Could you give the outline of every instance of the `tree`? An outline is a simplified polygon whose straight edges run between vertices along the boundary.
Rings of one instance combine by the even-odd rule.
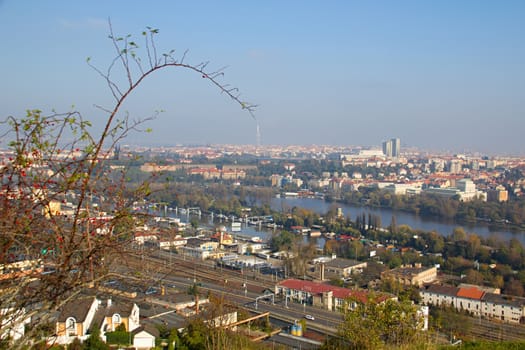
[[[482,285],[484,280],[484,278],[483,274],[478,271],[473,269],[470,269],[466,271],[466,275],[465,280],[467,283],[478,285]]]
[[[84,349],[95,350],[108,350],[110,349],[108,345],[102,341],[102,340],[100,336],[100,328],[97,323],[92,326],[92,327],[90,336],[84,341],[83,346]]]
[[[342,337],[345,342],[349,344],[349,349],[375,349],[386,345],[393,346],[399,346],[409,344],[415,340],[420,326],[420,320],[417,314],[417,310],[415,305],[408,301],[404,301],[398,302],[391,299],[381,302],[371,296],[365,303],[356,299],[349,299],[345,305],[344,314],[344,320],[338,328],[338,335]]]
[[[437,328],[439,331],[444,333],[450,336],[450,338],[464,334],[467,334],[472,326],[471,320],[468,316],[463,313],[457,312],[454,308],[450,307],[445,307],[436,307],[430,308],[431,318],[429,319],[433,322],[433,327]]]
[[[273,251],[290,250],[294,244],[294,243],[298,243],[296,238],[293,233],[285,230],[273,232],[269,242],[270,247]]]
[[[522,282],[516,279],[512,278],[510,278],[508,282],[504,284],[504,290],[505,294],[517,296],[521,297],[524,296],[525,292]]]
[[[1,190],[0,196],[0,263],[4,272],[0,296],[0,304],[11,307],[0,315],[0,335],[8,331],[14,322],[5,322],[24,311],[24,317],[34,317],[36,324],[28,330],[25,337],[11,348],[22,348],[37,336],[38,324],[48,322],[48,317],[86,288],[95,286],[106,279],[115,262],[126,263],[133,249],[131,237],[126,227],[145,218],[131,209],[134,200],[146,198],[152,193],[149,179],[131,188],[126,183],[126,168],[115,170],[111,167],[112,151],[132,131],[150,131],[142,126],[156,115],[135,121],[122,111],[122,106],[143,81],[158,71],[174,68],[188,70],[200,76],[230,98],[254,118],[255,106],[240,99],[237,90],[221,83],[222,69],[215,71],[209,70],[207,62],[196,64],[186,63],[186,52],[176,58],[174,49],[162,55],[156,48],[155,37],[159,31],[149,27],[142,34],[142,47],[130,36],[120,37],[115,35],[109,23],[109,38],[115,50],[115,56],[107,70],[98,69],[88,58],[88,64],[105,82],[113,99],[113,105],[109,107],[98,106],[104,117],[101,132],[93,132],[90,123],[77,111],[45,113],[39,109],[28,110],[24,117],[7,117],[4,123],[8,128],[2,139],[7,140],[11,156],[3,161],[0,171]],[[52,266],[52,273],[41,275],[43,265]],[[114,77],[120,72],[124,77]]]
[[[199,302],[200,290],[197,284],[197,283],[194,282],[188,289],[188,294],[192,296],[193,296],[195,303],[195,308],[197,314],[199,311]]]
[[[454,229],[452,233],[452,240],[456,242],[459,241],[464,241],[467,239],[467,235],[463,228],[459,227],[458,227]]]
[[[468,235],[468,243],[466,249],[468,258],[474,259],[478,253],[481,243],[479,236],[473,233]]]

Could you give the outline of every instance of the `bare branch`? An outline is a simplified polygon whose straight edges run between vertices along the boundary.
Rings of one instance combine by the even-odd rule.
[[[0,179],[3,185],[0,200],[0,225],[2,229],[0,244],[0,264],[24,263],[27,274],[15,273],[2,280],[1,305],[14,306],[0,316],[0,335],[5,329],[7,320],[16,319],[18,310],[26,310],[23,315],[38,317],[37,324],[48,321],[50,314],[81,294],[88,287],[94,286],[110,276],[112,259],[134,252],[131,246],[133,236],[129,235],[137,221],[146,217],[133,212],[130,207],[133,200],[151,192],[147,181],[133,189],[126,187],[125,172],[114,171],[106,162],[111,153],[106,148],[112,149],[131,132],[144,132],[144,123],[157,117],[159,112],[137,119],[131,119],[129,113],[120,111],[128,97],[148,77],[158,71],[173,68],[188,70],[200,75],[237,103],[254,118],[255,105],[240,100],[238,89],[219,82],[226,67],[214,71],[208,69],[209,61],[193,65],[186,63],[187,49],[177,62],[173,50],[159,56],[154,38],[158,30],[150,28],[144,32],[145,46],[141,51],[130,36],[120,38],[115,35],[110,21],[108,21],[110,38],[116,54],[105,70],[99,69],[88,60],[88,65],[103,79],[116,102],[109,108],[95,104],[96,109],[106,114],[101,132],[91,133],[91,124],[75,111],[45,115],[40,110],[29,110],[24,118],[9,117],[3,122],[11,128],[2,136],[11,140],[9,146],[12,157],[0,170]],[[37,331],[29,330],[25,340],[16,345],[22,348],[32,343]],[[96,221],[101,212],[111,213],[108,219],[97,227]],[[14,250],[25,257],[22,262],[9,260]],[[44,264],[54,270],[49,274],[42,274]],[[95,261],[106,261],[108,265],[93,266]],[[139,52],[147,56],[147,63],[143,65]],[[124,75],[120,80],[113,77],[117,72]],[[96,228],[107,230],[103,235]]]

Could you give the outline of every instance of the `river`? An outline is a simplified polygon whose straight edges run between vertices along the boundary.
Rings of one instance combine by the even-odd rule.
[[[450,235],[456,227],[461,227],[468,233],[474,233],[483,238],[487,238],[493,236],[501,240],[506,241],[515,238],[525,245],[525,231],[513,231],[500,227],[494,227],[481,222],[460,224],[452,220],[424,217],[409,213],[385,208],[376,208],[356,206],[339,203],[335,203],[327,202],[321,199],[309,198],[273,198],[270,203],[271,209],[279,212],[286,211],[294,207],[299,207],[311,210],[323,216],[333,204],[341,208],[344,216],[348,216],[353,220],[364,212],[367,217],[369,213],[381,217],[381,222],[383,227],[390,225],[393,216],[395,216],[397,225],[407,225],[413,229],[425,231],[435,231],[444,236]],[[274,230],[263,227],[251,226],[243,223],[240,231],[234,233],[252,237],[257,236],[264,240],[269,238]],[[212,223],[211,218],[203,216],[200,223],[210,226],[221,224],[220,220],[215,219]],[[169,211],[168,215],[174,217],[179,217],[184,222],[189,222],[189,216],[185,215],[177,215]],[[314,243],[321,247],[324,245],[324,238],[313,239]],[[229,222],[223,222],[229,232],[232,230]],[[167,213],[156,212],[154,215],[162,215]],[[309,240],[306,236],[304,240]]]
[[[438,218],[428,218],[405,212],[397,211],[386,208],[376,208],[356,206],[339,203],[335,203],[327,202],[321,199],[309,198],[273,198],[271,202],[271,209],[281,212],[294,207],[300,207],[311,210],[319,214],[323,215],[329,210],[332,205],[342,208],[343,215],[349,217],[353,220],[364,212],[368,218],[369,213],[374,215],[378,215],[381,219],[382,226],[386,227],[390,225],[393,216],[395,216],[397,225],[407,225],[414,229],[425,231],[435,231],[444,236],[450,235],[455,228],[462,227],[467,233],[474,233],[481,237],[486,238],[490,236],[495,236],[501,240],[508,241],[512,238],[518,239],[521,243],[525,245],[525,231],[519,231],[515,232],[499,227],[494,227],[484,223],[478,222],[471,224],[459,224],[451,220],[446,220]]]

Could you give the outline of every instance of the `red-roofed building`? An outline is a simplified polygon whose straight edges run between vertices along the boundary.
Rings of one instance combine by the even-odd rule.
[[[457,297],[463,298],[476,299],[481,300],[485,292],[475,287],[460,287],[457,293]]]
[[[446,285],[430,284],[423,287],[420,292],[422,303],[426,305],[448,305],[458,310],[466,311],[475,316],[490,318],[512,323],[525,323],[525,298],[498,294],[500,290],[472,285],[468,285],[456,287]]]
[[[313,282],[295,279],[288,279],[281,282],[275,286],[275,294],[284,296],[286,300],[318,307],[332,311],[340,309],[344,306],[346,300],[351,299],[356,299],[361,302],[366,303],[369,299],[369,293],[365,290],[358,290],[350,289],[334,286],[327,284]],[[388,299],[395,299],[395,297],[387,294],[377,294],[374,299],[380,303]]]
[[[481,301],[483,296],[485,292],[478,288],[473,286],[471,287],[459,287],[456,296],[455,305],[456,309],[461,310],[465,310],[471,312],[475,315],[479,315],[481,311]]]

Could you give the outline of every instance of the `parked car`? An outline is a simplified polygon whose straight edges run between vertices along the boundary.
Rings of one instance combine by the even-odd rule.
[[[158,292],[158,290],[157,289],[153,287],[149,287],[145,292],[146,295],[157,294]]]

